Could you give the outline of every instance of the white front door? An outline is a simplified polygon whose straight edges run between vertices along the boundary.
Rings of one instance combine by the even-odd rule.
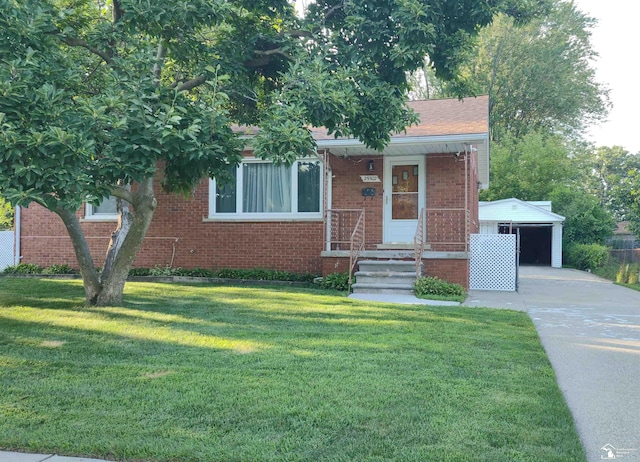
[[[385,157],[384,172],[384,228],[383,237],[385,243],[412,243],[415,235],[420,210],[425,207],[426,195],[425,155],[419,156]]]

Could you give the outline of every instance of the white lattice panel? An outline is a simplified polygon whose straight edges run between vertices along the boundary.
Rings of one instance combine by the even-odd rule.
[[[14,231],[10,230],[11,231],[0,231],[0,271],[9,266],[14,265]]]
[[[471,234],[470,239],[470,249],[471,253],[470,264],[470,289],[475,290],[516,291],[517,268],[516,253],[516,235]]]

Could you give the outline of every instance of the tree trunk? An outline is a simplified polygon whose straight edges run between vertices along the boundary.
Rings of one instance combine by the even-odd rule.
[[[107,251],[102,271],[100,277],[101,281],[107,280],[111,272],[114,262],[131,227],[133,219],[133,215],[131,212],[129,203],[121,198],[117,198],[118,224],[116,230],[112,233],[110,242]],[[129,192],[131,187],[127,184],[126,188]]]
[[[133,205],[134,211],[132,215],[128,210],[122,213],[118,228],[113,234],[103,272],[100,279],[103,288],[97,296],[96,305],[101,306],[116,306],[121,305],[124,287],[129,270],[143,241],[154,214],[156,203],[153,188],[153,177],[142,180],[133,196]]]
[[[71,239],[83,280],[86,304],[93,305],[96,303],[98,296],[102,289],[94,263],[92,259],[88,244],[80,226],[79,220],[75,214],[75,211],[60,207],[57,207],[54,211],[62,220]]]

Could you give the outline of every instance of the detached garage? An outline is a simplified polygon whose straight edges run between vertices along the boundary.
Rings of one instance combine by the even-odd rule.
[[[562,267],[562,224],[565,218],[552,212],[550,201],[531,201],[527,202],[513,198],[496,201],[479,203],[480,234],[520,234],[520,264],[526,264],[550,266],[557,268]]]

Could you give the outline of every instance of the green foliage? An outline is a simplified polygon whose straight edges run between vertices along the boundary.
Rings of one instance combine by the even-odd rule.
[[[616,226],[611,214],[600,201],[589,189],[589,181],[585,179],[592,169],[584,161],[584,153],[577,160],[575,153],[581,150],[569,144],[557,136],[546,136],[540,133],[529,133],[517,139],[507,135],[503,141],[494,143],[492,147],[491,179],[490,188],[480,193],[481,200],[497,200],[513,197],[523,200],[552,200],[554,212],[566,218],[563,227],[563,246],[568,249],[575,243],[595,243],[604,244]]]
[[[632,177],[634,171],[640,168],[640,154],[631,154],[620,146],[606,147],[602,146],[595,149],[584,149],[576,152],[576,160],[580,165],[580,169],[584,173],[581,179],[587,191],[597,197],[601,205],[609,209],[617,221],[626,221],[633,212],[632,199],[629,195],[629,185],[633,183]]]
[[[172,276],[177,269],[172,268],[169,266],[165,266],[157,265],[155,266],[149,270],[149,275],[152,276]]]
[[[239,279],[263,281],[281,281],[304,282],[312,282],[316,276],[309,273],[300,274],[270,269],[253,268],[255,269],[219,269],[213,273],[213,277],[233,279]]]
[[[416,119],[404,104],[406,73],[422,66],[424,55],[431,55],[436,71],[448,78],[456,77],[459,51],[469,48],[478,26],[487,25],[500,10],[525,18],[538,10],[526,1],[497,1],[489,8],[460,8],[457,1],[437,1],[427,6],[415,0],[396,3],[380,0],[375,4],[310,4],[305,18],[298,18],[287,1],[225,3],[214,0],[170,1],[155,4],[134,0],[114,2],[110,7],[82,0],[65,1],[1,0],[0,91],[0,188],[12,204],[28,205],[33,200],[53,209],[59,205],[70,208],[108,196],[118,181],[127,184],[154,176],[159,160],[164,164],[163,186],[168,191],[189,192],[202,177],[222,175],[227,165],[238,163],[244,143],[231,131],[232,124],[255,124],[263,128],[255,143],[257,154],[284,162],[312,152],[314,145],[307,126],[324,126],[335,135],[352,135],[380,150],[389,140],[389,132],[401,130]]]
[[[563,246],[571,247],[575,243],[587,244],[591,243],[604,244],[615,228],[615,222],[610,213],[600,204],[595,196],[587,194],[576,185],[572,188],[568,187],[560,188],[553,192],[550,197],[553,203],[554,212],[566,217],[563,228]]]
[[[640,264],[633,264],[625,263],[621,264],[615,278],[615,282],[621,284],[638,284],[639,275],[640,271]]]
[[[426,296],[433,295],[447,297],[447,296],[458,297],[464,297],[466,293],[465,289],[461,285],[444,281],[436,277],[426,277],[425,276],[418,278],[414,285],[414,290],[417,296]]]
[[[15,266],[9,266],[4,269],[4,274],[14,274],[18,275],[27,274],[46,274],[50,275],[61,274],[77,274],[77,271],[66,264],[59,265],[55,264],[47,267],[42,267],[36,264],[31,264],[21,263]]]
[[[629,270],[629,265],[627,264],[621,264],[617,274],[616,275],[615,282],[618,283],[626,283],[628,278]]]
[[[99,282],[87,249],[80,258],[89,303],[107,303],[100,295],[101,287],[123,287],[110,279],[126,273],[144,237],[157,202],[151,179],[161,175],[164,190],[190,195],[202,177],[224,177],[230,166],[237,165],[246,142],[231,127],[251,125],[262,128],[253,141],[256,155],[285,163],[315,151],[309,127],[326,127],[329,134],[351,136],[380,151],[390,140],[390,132],[400,131],[417,120],[405,104],[407,85],[406,73],[421,67],[427,54],[439,76],[454,80],[480,26],[490,23],[496,13],[505,12],[523,20],[540,11],[540,3],[526,0],[498,0],[477,5],[450,0],[423,2],[418,0],[355,2],[331,0],[310,4],[303,18],[296,16],[293,5],[285,0],[223,2],[219,0],[161,1],[126,0],[103,2],[80,0],[0,0],[0,191],[14,206],[36,202],[67,217],[84,202],[95,204],[112,194],[129,203],[143,225],[130,227],[130,244],[122,247],[127,255],[107,260],[121,271],[102,271],[107,280]],[[83,248],[83,237],[73,235],[75,249]]]
[[[345,291],[349,290],[348,284],[349,276],[348,272],[334,272],[336,273],[331,273],[323,277],[320,281],[319,286],[324,289],[328,289],[340,291]]]
[[[151,269],[147,268],[131,268],[128,272],[128,276],[130,277],[145,276],[149,276],[151,272]]]
[[[200,268],[187,269],[181,268],[176,268],[173,272],[174,275],[179,276],[197,277],[208,278],[215,277],[214,271],[208,269]]]
[[[19,265],[6,267],[3,271],[4,274],[43,274],[43,268],[36,264],[32,264],[20,263]]]
[[[133,268],[129,270],[129,276],[176,276],[231,279],[265,281],[312,282],[316,276],[309,273],[300,274],[270,269],[255,268],[251,269],[220,269],[216,271],[203,268],[197,268],[189,269],[177,267],[173,268],[166,266],[157,265],[153,268]]]
[[[10,229],[13,227],[14,209],[11,204],[7,202],[0,196],[0,230],[5,229]]]
[[[567,259],[566,259],[568,264],[581,270],[593,270],[605,266],[609,258],[609,249],[605,246],[597,244],[584,244],[576,243],[566,250]]]
[[[624,204],[625,218],[630,222],[629,229],[638,236],[640,236],[640,165],[635,165],[626,170],[626,174],[620,178],[620,183],[614,189],[615,195],[620,202]],[[634,162],[640,162],[640,153],[634,156]]]
[[[500,142],[493,143],[491,150],[491,181],[489,189],[481,192],[481,200],[496,200],[514,197],[523,201],[540,200],[549,200],[554,190],[570,183],[579,174],[575,163],[571,162],[570,152],[564,141],[559,136],[549,136],[541,133],[533,132],[518,138],[507,136]]]
[[[575,138],[593,122],[604,120],[609,109],[608,92],[605,86],[597,82],[592,60],[597,56],[590,42],[591,29],[595,26],[595,20],[581,12],[574,3],[554,0],[549,11],[525,24],[519,24],[512,18],[499,14],[491,25],[481,30],[478,39],[478,47],[467,55],[468,63],[464,68],[468,79],[476,83],[480,92],[488,92],[491,100],[490,117],[492,140],[499,141],[508,135],[519,138],[531,132],[561,133]]]
[[[42,271],[42,274],[75,274],[78,272],[77,271],[66,264],[58,265],[54,264],[46,268]]]

